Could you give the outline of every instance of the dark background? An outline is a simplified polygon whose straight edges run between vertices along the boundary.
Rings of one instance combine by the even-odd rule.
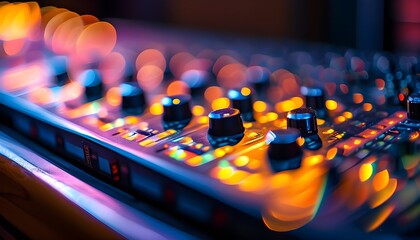
[[[37,2],[42,6],[49,6],[63,7],[81,14],[92,14],[102,19],[109,18],[120,18],[157,23],[173,26],[235,34],[293,39],[307,41],[323,42],[341,46],[355,47],[366,50],[408,51],[420,53],[420,1],[416,0],[283,0],[214,0],[210,1],[198,0],[89,0],[82,1],[68,0],[55,1],[51,0],[42,0]]]

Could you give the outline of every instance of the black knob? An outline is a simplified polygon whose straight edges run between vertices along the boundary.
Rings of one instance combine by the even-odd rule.
[[[420,120],[420,93],[414,93],[410,95],[407,100],[407,115],[408,119],[418,121],[416,120]]]
[[[85,97],[88,102],[93,101],[99,99],[103,97],[103,85],[101,76],[98,70],[90,69],[85,71],[84,71],[81,76],[81,82],[85,89]]]
[[[241,89],[235,89],[229,90],[228,95],[228,96],[231,101],[233,109],[234,108],[238,109],[240,112],[244,121],[254,121],[253,112],[253,107],[252,94],[250,89],[245,87]]]
[[[128,82],[126,83],[122,83],[120,86],[121,95],[122,99],[122,103],[121,107],[123,112],[129,114],[134,114],[134,115],[143,113],[144,109],[146,105],[146,101],[145,97],[144,92],[139,86],[137,82]]]
[[[311,108],[315,110],[320,110],[325,109],[325,99],[324,90],[321,88],[311,87],[307,87],[303,86],[305,87],[301,87],[301,94],[306,97],[305,98],[306,103],[306,107]]]
[[[266,137],[266,142],[270,143],[267,153],[273,170],[278,171],[293,169],[299,168],[301,164],[301,160],[303,153],[301,147],[297,144],[296,140],[299,138],[300,134],[299,130],[292,128],[288,129],[281,129],[277,130],[269,131]]]
[[[63,73],[56,74],[56,83],[58,86],[62,86],[68,83],[69,81],[69,77],[67,72],[63,72]]]
[[[226,108],[213,111],[209,114],[209,127],[208,134],[214,137],[225,137],[238,135],[243,134],[244,130],[243,124],[240,115],[240,110],[233,108]]]
[[[189,103],[190,103],[191,97],[188,95],[173,95],[175,96],[170,96],[164,97],[161,101],[162,104],[164,109],[163,118],[162,116],[163,121],[168,122],[189,121],[192,117],[192,115]]]
[[[317,125],[317,121],[315,111],[309,108],[299,108],[291,111],[287,114],[287,127],[290,128],[295,128],[300,130],[301,136],[307,136],[315,134],[319,133],[318,132]]]

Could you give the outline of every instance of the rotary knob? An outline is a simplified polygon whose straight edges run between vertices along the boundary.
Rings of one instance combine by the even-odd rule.
[[[228,96],[231,101],[233,109],[234,108],[238,109],[240,112],[245,122],[254,121],[253,112],[253,107],[252,94],[250,89],[246,87],[245,87],[241,89],[235,89],[229,90],[228,95]]]
[[[192,113],[190,107],[190,103],[191,97],[188,95],[176,95],[172,96],[169,96],[165,97],[161,100],[162,106],[163,104],[164,111],[162,119],[165,123],[177,123],[175,122],[183,123],[187,123],[191,120],[192,116]]]
[[[80,77],[80,81],[84,87],[85,97],[88,102],[93,101],[99,99],[103,97],[103,85],[101,76],[98,70],[90,69],[83,72]]]
[[[213,111],[209,114],[209,126],[208,135],[215,137],[226,137],[238,135],[243,134],[244,130],[242,121],[239,110],[234,108],[226,108]]]
[[[407,115],[408,119],[416,121],[419,121],[420,119],[420,93],[412,93],[407,99]]]
[[[305,95],[306,106],[315,110],[320,110],[325,109],[325,96],[324,92],[322,88],[311,87],[307,87],[303,86],[305,87],[301,87],[301,93],[304,97]]]
[[[299,138],[300,134],[299,130],[292,128],[288,129],[282,129],[270,131],[266,136],[266,140],[270,143],[268,151],[268,155],[270,159],[279,160],[284,160],[293,158],[301,155],[302,153],[301,147],[297,144],[296,140]]]
[[[301,136],[307,136],[315,134],[319,133],[318,132],[317,125],[317,121],[315,111],[309,108],[299,108],[291,111],[287,114],[287,127],[290,128],[295,128],[300,130]]]
[[[121,108],[122,106],[122,111],[128,114],[141,114],[144,110],[146,103],[144,92],[139,86],[138,83],[134,82],[128,82],[126,83],[122,83],[120,86],[122,101]]]
[[[268,152],[267,152],[269,160],[270,160],[271,168],[276,171],[280,171],[299,168],[301,164],[301,161],[303,153],[301,147],[297,143],[297,139],[299,138],[300,134],[299,130],[292,128],[288,129],[281,129],[277,130],[269,131],[266,137],[266,140],[269,144]]]

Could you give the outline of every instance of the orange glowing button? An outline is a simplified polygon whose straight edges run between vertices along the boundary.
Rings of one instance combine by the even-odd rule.
[[[203,157],[201,156],[195,156],[195,157],[185,160],[185,163],[191,166],[195,166],[193,167],[201,165],[203,162]]]
[[[364,103],[363,106],[364,111],[371,111],[373,109],[373,105],[369,103]]]
[[[239,186],[239,189],[246,192],[251,192],[258,191],[263,189],[265,185],[264,182],[264,180],[261,174],[251,174],[243,180]]]
[[[247,166],[249,169],[253,169],[253,170],[257,169],[261,166],[261,162],[258,160],[253,160],[249,162]]]
[[[230,178],[234,173],[235,169],[234,171],[233,167],[224,167],[226,168],[222,168],[218,173],[218,179],[220,179],[221,180]]]
[[[134,116],[128,116],[124,118],[124,121],[128,124],[134,124],[138,123],[138,118]]]
[[[348,112],[344,112],[343,115],[345,118],[350,119],[354,116],[353,115],[352,113],[347,111]]]
[[[353,102],[357,104],[362,103],[364,99],[363,95],[359,93],[354,93],[353,96]]]
[[[273,112],[269,112],[266,114],[268,121],[273,121],[277,119],[278,118],[278,114]]]
[[[254,110],[257,112],[264,112],[266,110],[267,106],[265,102],[261,101],[255,101],[253,105]]]
[[[225,156],[226,152],[221,148],[217,148],[219,149],[215,149],[214,152],[214,156],[218,158]]]
[[[247,87],[243,87],[241,90],[241,94],[244,96],[249,96],[251,94],[251,90],[248,88]]]
[[[320,126],[324,125],[326,121],[322,119],[318,118],[317,119],[317,125]]]
[[[249,176],[249,173],[245,171],[239,170],[238,170],[234,172],[229,178],[222,180],[223,183],[229,185],[236,185],[242,182],[245,178]]]
[[[149,111],[150,111],[151,114],[156,115],[160,115],[162,114],[164,109],[163,108],[162,104],[160,103],[153,103],[150,107]]]
[[[327,100],[326,103],[326,108],[329,110],[336,110],[338,106],[338,103],[336,101],[332,100]]]
[[[249,157],[247,156],[241,156],[237,157],[234,161],[234,164],[239,167],[244,166],[249,163]]]
[[[196,105],[192,107],[192,112],[194,116],[199,116],[203,115],[205,111],[204,107],[203,107],[199,105]]]
[[[345,150],[351,149],[352,146],[348,144],[344,144],[343,147]]]
[[[230,106],[230,100],[228,98],[222,97],[223,98],[218,98],[213,101],[211,105],[212,109],[212,110],[216,110],[220,109],[227,108]]]
[[[336,155],[338,151],[338,149],[334,147],[335,148],[332,148],[327,151],[326,158],[327,160],[331,160],[334,159],[334,158]]]

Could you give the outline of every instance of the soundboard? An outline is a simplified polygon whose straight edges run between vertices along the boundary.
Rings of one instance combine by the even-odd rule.
[[[147,201],[199,227],[209,229],[216,237],[273,238],[379,238],[393,236],[414,237],[419,226],[420,180],[419,176],[420,146],[420,60],[417,54],[400,55],[383,52],[367,52],[325,45],[221,36],[209,33],[142,25],[116,19],[103,22],[90,15],[79,15],[64,9],[49,7],[39,9],[30,3],[2,5],[2,10],[9,8],[27,15],[32,24],[21,31],[24,35],[15,37],[4,25],[0,28],[3,50],[0,68],[0,108],[1,124],[14,130],[95,177],[143,201]]]

